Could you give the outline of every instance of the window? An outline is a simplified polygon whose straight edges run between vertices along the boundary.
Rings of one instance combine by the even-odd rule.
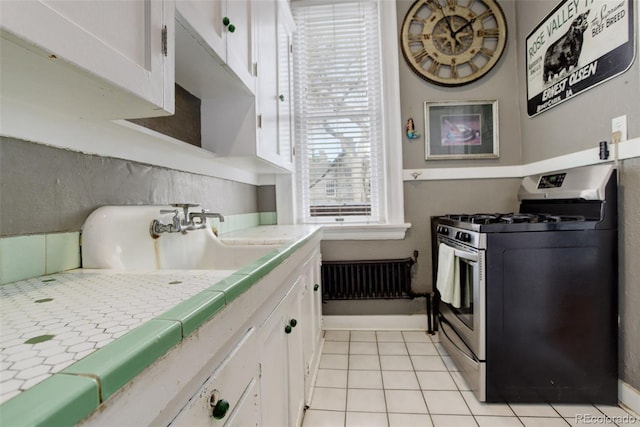
[[[337,1],[331,3],[293,2],[293,12],[297,27],[293,45],[297,173],[297,192],[299,223],[385,223],[387,219],[386,199],[387,183],[385,173],[385,147],[380,19],[377,0]]]

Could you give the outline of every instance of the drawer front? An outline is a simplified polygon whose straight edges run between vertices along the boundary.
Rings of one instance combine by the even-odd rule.
[[[246,333],[239,343],[230,353],[206,381],[198,392],[189,401],[170,425],[187,427],[200,426],[214,426],[237,425],[232,420],[241,419],[246,422],[245,418],[251,418],[251,414],[256,413],[256,421],[259,421],[258,400],[255,384],[258,376],[257,343],[255,329],[251,328]],[[249,411],[239,417],[239,411]]]

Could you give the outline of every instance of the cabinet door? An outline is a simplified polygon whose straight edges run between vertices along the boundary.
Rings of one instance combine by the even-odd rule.
[[[260,406],[258,381],[254,378],[253,378],[237,405],[236,409],[230,416],[228,420],[224,425],[226,427],[254,427],[261,426],[260,417]]]
[[[278,110],[277,106],[278,96],[278,53],[277,48],[278,44],[277,17],[277,3],[273,0],[263,0],[257,2],[257,12],[260,17],[257,28],[258,34],[258,47],[257,51],[258,63],[257,100],[258,129],[257,134],[257,154],[262,158],[277,164],[279,162],[278,155]]]
[[[319,254],[315,254],[308,262],[305,268],[304,275],[304,291],[302,300],[304,324],[304,334],[303,339],[304,345],[305,395],[306,403],[310,402],[312,384],[319,357],[318,352],[320,348],[321,334],[321,314],[322,302],[319,276],[320,270],[320,265]]]
[[[171,423],[172,427],[217,426],[230,425],[244,426],[259,425],[259,402],[255,385],[258,376],[257,351],[257,342],[255,329],[251,328],[215,371],[204,383],[201,389],[190,400]]]
[[[288,385],[287,362],[288,357],[287,336],[285,329],[287,322],[287,307],[283,300],[271,314],[265,323],[260,327],[259,338],[260,372],[260,386],[262,425],[266,427],[280,427],[288,425]]]
[[[272,163],[289,170],[293,170],[291,118],[290,57],[290,39],[292,24],[289,7],[286,1],[278,0],[258,1],[258,13],[260,17],[258,28],[258,46],[257,50],[258,64],[258,75],[257,90],[258,106],[257,110],[258,118],[258,156]]]
[[[318,350],[322,339],[322,292],[321,269],[321,255],[319,250],[314,257],[313,262],[313,278],[312,282],[313,290],[313,306],[312,310],[313,314],[313,328],[312,326],[314,341],[316,345],[316,350]]]
[[[294,24],[289,6],[286,1],[278,1],[278,24],[277,28],[278,36],[278,91],[277,95],[278,99],[277,106],[278,104],[278,155],[285,167],[291,170],[293,169],[293,116],[292,111],[293,107],[292,90],[292,66],[291,62],[292,46],[292,31]]]
[[[87,2],[81,1],[25,1],[3,0],[0,4],[0,17],[2,28],[15,37],[22,44],[42,50],[53,60],[61,60],[78,68],[89,75],[103,79],[167,111],[172,112],[174,100],[173,61],[174,3],[170,0],[156,1],[111,1],[99,0]],[[165,50],[163,46],[163,38],[167,41]],[[161,35],[166,26],[166,36]]]
[[[187,0],[177,0],[176,5],[177,17],[184,26],[188,27],[189,31],[198,35],[200,39],[210,47],[222,62],[226,61],[226,28],[224,24],[224,19],[226,16],[226,1],[222,0],[201,1]]]
[[[226,9],[226,15],[229,20],[229,25],[226,29],[227,53],[226,62],[229,67],[244,83],[253,93],[255,91],[256,81],[254,73],[254,29],[255,21],[254,16],[255,12],[254,8],[255,4],[253,0],[227,0]],[[261,4],[261,0],[256,1]],[[233,33],[231,30],[233,24]]]
[[[301,425],[305,400],[304,378],[305,378],[304,358],[303,351],[304,323],[302,315],[304,292],[304,278],[300,277],[287,298],[288,310],[288,323],[291,328],[291,332],[287,336],[288,360],[289,396],[288,400],[289,408],[289,426],[297,426]]]

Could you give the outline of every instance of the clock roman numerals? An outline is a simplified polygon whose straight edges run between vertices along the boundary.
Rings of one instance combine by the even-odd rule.
[[[491,37],[495,38],[500,36],[500,30],[496,28],[494,29],[482,29],[477,31],[477,36],[480,37]]]
[[[416,61],[418,64],[422,64],[429,55],[429,54],[426,49],[422,48],[420,51],[413,53],[413,56]]]
[[[439,61],[433,60],[431,64],[428,69],[428,72],[432,75],[436,75],[436,76],[440,74],[441,65],[443,65],[438,62]]]
[[[491,9],[487,9],[489,10],[486,10],[479,15],[476,16],[476,20],[482,21],[490,16],[493,16],[494,14],[492,10]]]
[[[494,50],[491,50],[487,48],[483,47],[478,51],[486,57],[488,58],[492,58],[494,56],[495,52]]]

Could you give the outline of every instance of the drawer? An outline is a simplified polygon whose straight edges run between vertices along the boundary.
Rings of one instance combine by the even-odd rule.
[[[242,426],[259,425],[259,402],[257,389],[255,385],[258,377],[257,344],[255,329],[251,328],[246,333],[238,344],[206,380],[201,388],[189,401],[169,425],[190,427],[199,426],[225,426],[240,425],[236,421],[240,421]],[[249,420],[256,419],[254,424]]]

